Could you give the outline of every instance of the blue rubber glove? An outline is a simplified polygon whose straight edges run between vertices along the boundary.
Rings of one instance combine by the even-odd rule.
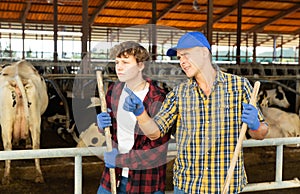
[[[115,168],[116,164],[116,157],[119,153],[117,149],[115,148],[113,148],[111,152],[104,152],[104,158],[105,166],[108,168]]]
[[[134,115],[137,116],[141,115],[144,111],[145,109],[143,103],[130,89],[126,87],[125,90],[129,95],[130,96],[126,97],[123,107],[124,110],[131,112],[133,112]]]
[[[242,122],[246,123],[251,130],[256,130],[258,129],[260,125],[260,121],[258,119],[258,111],[253,105],[245,103],[243,103],[242,120]]]
[[[109,114],[110,113],[105,112],[101,112],[101,113],[97,115],[97,124],[99,128],[101,131],[101,132],[106,128],[104,127],[108,127],[112,125],[111,118]]]

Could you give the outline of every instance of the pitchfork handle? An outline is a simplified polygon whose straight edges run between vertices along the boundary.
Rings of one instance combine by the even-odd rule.
[[[107,112],[107,106],[105,96],[105,92],[104,92],[102,72],[103,71],[99,70],[97,72],[96,70],[98,88],[101,105],[101,111],[103,112]],[[110,168],[110,174],[111,192],[112,194],[116,194],[116,181],[115,170],[114,168]],[[110,129],[109,127],[105,127],[105,129],[104,129],[106,141],[107,149],[108,152],[112,151],[112,142],[111,138]]]
[[[234,170],[236,163],[237,160],[241,150],[243,141],[245,139],[245,135],[247,130],[247,124],[243,122],[242,127],[237,144],[235,148],[234,154],[230,164],[229,171],[228,169],[227,175],[224,186],[221,193],[224,194],[226,194],[228,191],[229,186]],[[256,81],[254,85],[253,91],[251,95],[250,102],[251,105],[256,106],[256,100],[260,85],[260,81]]]

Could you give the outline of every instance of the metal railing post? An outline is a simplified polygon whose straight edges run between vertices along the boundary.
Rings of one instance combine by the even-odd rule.
[[[74,194],[81,194],[82,192],[82,156],[78,155],[76,155],[75,158],[75,164],[74,171],[75,169],[74,176],[75,176],[74,179]]]
[[[276,174],[275,181],[277,182],[281,182],[282,180],[283,163],[283,145],[278,145],[276,148]]]

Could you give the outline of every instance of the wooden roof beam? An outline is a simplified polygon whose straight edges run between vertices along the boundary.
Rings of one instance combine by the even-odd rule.
[[[279,44],[275,47],[278,48],[284,45],[297,39],[299,37],[295,36],[293,37],[292,37],[289,39],[285,38],[285,42],[284,40],[281,44]]]
[[[269,36],[269,38],[267,38],[264,40],[258,43],[257,41],[256,47],[257,46],[259,46],[273,39],[273,36]]]
[[[249,29],[248,33],[249,32],[258,32],[264,28],[266,26],[274,22],[275,21],[280,19],[287,15],[297,11],[300,7],[300,5],[298,4],[294,6],[285,11],[281,12],[281,13],[274,17],[271,17],[271,19],[269,19],[259,25],[252,27],[254,28]]]
[[[98,8],[94,10],[93,14],[92,15],[89,19],[89,25],[92,26],[96,18],[100,13],[106,6],[107,4],[110,0],[105,0],[103,1],[97,6]]]
[[[170,5],[159,14],[156,20],[157,21],[161,20],[163,17],[171,11],[173,11],[171,10],[183,1],[184,0],[173,0]],[[152,23],[152,19],[149,19],[151,20],[147,23],[150,24]]]
[[[213,19],[213,24],[219,21],[225,17],[231,14],[233,11],[237,9],[238,5],[237,3],[231,7],[227,9],[223,12],[217,17]],[[207,26],[205,23],[204,26],[203,24],[200,28],[200,31],[205,30]],[[249,1],[251,0],[244,0],[246,1],[242,1],[241,4],[243,5]]]
[[[23,25],[26,21],[27,16],[31,7],[31,1],[27,1],[26,4],[26,6],[22,12],[20,16],[20,20],[22,24],[23,22]]]
[[[299,30],[294,31],[293,34],[295,35],[300,34],[300,28],[297,29]]]

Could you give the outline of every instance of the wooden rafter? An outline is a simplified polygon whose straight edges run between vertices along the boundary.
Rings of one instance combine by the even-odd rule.
[[[98,8],[94,10],[92,15],[89,19],[89,24],[90,26],[93,25],[94,21],[96,18],[100,13],[106,6],[107,4],[110,0],[106,0],[102,1],[99,5]]]
[[[255,26],[249,30],[247,31],[252,32],[258,32],[266,26],[272,23],[277,20],[281,19],[281,18],[285,17],[285,16],[295,12],[300,8],[300,4],[298,4],[294,6],[285,11],[283,11],[277,15],[256,26]]]
[[[184,0],[173,0],[171,4],[158,15],[157,20],[158,21],[160,20],[174,8]],[[148,22],[151,23],[151,20]]]
[[[23,11],[20,17],[21,23],[23,23],[23,25],[26,21],[27,16],[31,7],[31,1],[27,1],[26,4],[26,6]]]

